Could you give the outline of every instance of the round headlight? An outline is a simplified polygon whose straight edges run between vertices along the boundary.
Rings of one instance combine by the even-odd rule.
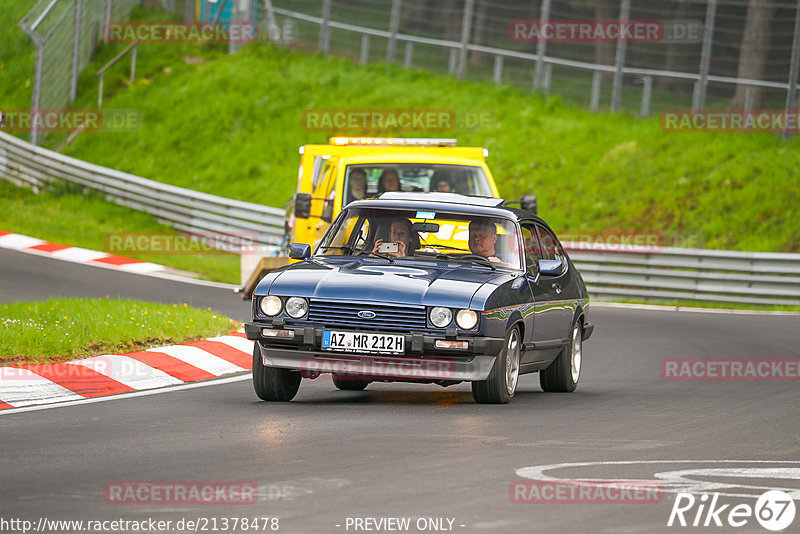
[[[478,321],[478,316],[476,312],[472,310],[466,309],[462,309],[457,312],[456,317],[456,322],[459,327],[465,330],[469,330],[473,328],[477,325]]]
[[[276,296],[267,296],[262,298],[259,304],[262,312],[268,316],[275,316],[279,314],[282,308],[282,302],[280,298]]]
[[[294,318],[301,318],[307,313],[308,309],[308,303],[306,299],[299,297],[290,297],[286,302],[286,311],[288,315]]]
[[[441,307],[433,307],[430,311],[429,316],[432,324],[439,328],[443,328],[447,326],[451,323],[452,319],[452,312],[449,308]]]

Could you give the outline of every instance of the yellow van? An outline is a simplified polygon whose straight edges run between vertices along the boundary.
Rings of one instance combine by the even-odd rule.
[[[457,147],[455,139],[424,139],[357,137],[332,137],[329,145],[305,145],[299,150],[302,156],[296,192],[286,208],[288,242],[305,243],[315,246],[322,237],[332,221],[349,202],[363,198],[376,197],[386,191],[433,192],[452,192],[475,196],[500,197],[495,182],[485,160],[487,150],[479,147]]]

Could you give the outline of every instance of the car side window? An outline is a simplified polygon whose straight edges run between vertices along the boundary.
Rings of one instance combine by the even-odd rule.
[[[552,232],[537,224],[537,232],[538,232],[542,247],[542,259],[551,260],[558,260],[563,261],[564,257],[563,252],[557,240]]]
[[[543,259],[543,257],[540,243],[534,228],[529,226],[522,226],[522,232],[525,258],[527,266],[528,272],[535,276],[538,272],[538,260]]]

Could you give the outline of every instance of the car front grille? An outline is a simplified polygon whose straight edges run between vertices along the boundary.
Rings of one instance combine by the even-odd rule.
[[[361,304],[349,302],[327,301],[311,299],[309,309],[308,321],[321,324],[325,327],[341,327],[363,329],[396,331],[427,330],[427,322],[426,311],[424,307],[378,304]],[[375,318],[364,318],[357,316],[360,311],[375,312]]]

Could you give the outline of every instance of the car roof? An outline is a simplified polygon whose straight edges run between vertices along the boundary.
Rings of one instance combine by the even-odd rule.
[[[364,199],[350,203],[346,208],[365,207],[452,211],[478,215],[508,218],[516,220],[531,219],[547,225],[541,218],[527,211],[503,205],[505,201],[501,198],[469,196],[455,193],[425,192],[387,192],[376,198]]]

